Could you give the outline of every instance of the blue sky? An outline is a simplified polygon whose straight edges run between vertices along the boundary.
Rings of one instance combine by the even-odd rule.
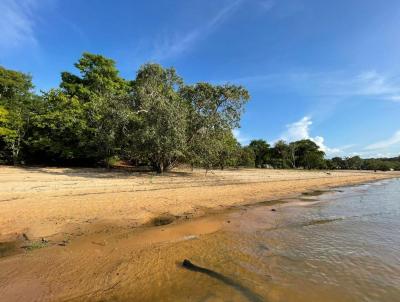
[[[197,0],[102,1],[88,0],[0,0],[0,66],[31,73],[37,90],[45,90],[58,85],[61,71],[73,71],[73,64],[84,51],[102,54],[115,60],[122,76],[132,79],[140,65],[149,61],[158,62],[165,66],[174,66],[187,83],[203,82],[243,84],[252,96],[242,120],[242,127],[234,133],[243,144],[254,138],[262,138],[271,143],[281,138],[290,141],[308,137],[319,144],[329,156],[347,156],[358,154],[363,157],[376,156],[398,156],[400,152],[400,0],[373,0],[215,0],[211,1]]]

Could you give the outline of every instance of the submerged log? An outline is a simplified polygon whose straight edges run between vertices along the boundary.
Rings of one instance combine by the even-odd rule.
[[[184,259],[182,263],[182,267],[192,271],[203,273],[224,283],[227,285],[232,287],[237,290],[250,301],[253,302],[261,302],[266,300],[261,297],[250,289],[244,286],[232,279],[219,273],[206,268],[201,267],[194,264],[189,260],[188,259]]]

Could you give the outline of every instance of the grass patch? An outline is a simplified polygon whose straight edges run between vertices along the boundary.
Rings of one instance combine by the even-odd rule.
[[[48,243],[43,241],[35,241],[26,246],[23,246],[24,249],[28,251],[32,251],[34,250],[43,248],[48,246]]]

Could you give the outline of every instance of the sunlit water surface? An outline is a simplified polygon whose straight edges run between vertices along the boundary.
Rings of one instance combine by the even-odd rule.
[[[303,205],[275,205],[276,211],[271,211],[271,207],[261,206],[245,208],[222,217],[228,222],[223,230],[196,239],[188,240],[155,248],[151,256],[145,257],[144,266],[151,267],[140,274],[131,291],[116,291],[111,299],[119,300],[162,301],[313,301],[386,301],[391,302],[400,301],[400,180],[393,179],[357,186],[343,188],[317,196],[305,196]],[[179,265],[184,258],[188,258],[195,264],[217,273],[211,274],[186,270]]]

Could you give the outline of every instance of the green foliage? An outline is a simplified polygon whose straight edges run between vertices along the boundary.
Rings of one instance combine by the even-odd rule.
[[[69,96],[58,89],[53,89],[43,95],[40,105],[35,108],[35,113],[32,118],[29,142],[29,149],[28,153],[31,158],[45,158],[47,162],[55,162],[59,161],[64,162],[85,156],[83,149],[84,149],[85,143],[83,139],[88,127],[84,109],[78,98]]]
[[[324,152],[319,149],[319,146],[310,140],[306,139],[306,140],[295,141],[288,144],[282,140],[275,143],[275,144],[272,148],[263,140],[253,140],[248,147],[254,152],[254,162],[256,167],[264,167],[269,165],[275,168],[293,168],[316,169],[326,168],[326,163],[324,159]]]
[[[325,161],[323,152],[311,139],[287,143],[279,140],[272,148],[265,140],[253,140],[249,146],[241,147],[231,132],[240,125],[240,120],[250,96],[245,87],[233,85],[214,85],[203,82],[187,86],[173,68],[164,68],[157,64],[145,64],[138,71],[135,79],[129,81],[120,77],[114,61],[97,54],[84,53],[75,65],[77,73],[61,72],[61,82],[58,88],[51,89],[39,96],[34,94],[30,75],[0,67],[0,162],[15,163],[35,163],[97,165],[113,166],[119,159],[150,166],[160,173],[178,163],[182,162],[208,169],[232,166],[317,169],[341,169],[400,170],[400,158],[386,159],[362,159],[357,156],[344,159],[337,157]]]
[[[117,156],[110,156],[112,157],[108,157],[105,159],[105,163],[106,167],[110,168],[116,165],[120,160],[121,159]]]
[[[217,166],[223,169],[225,165],[237,165],[239,162],[239,149],[238,144],[232,133],[232,129],[238,127],[241,115],[243,113],[244,107],[249,98],[248,92],[242,86],[228,85],[213,85],[206,83],[199,83],[189,86],[183,86],[179,92],[187,107],[187,136],[185,156],[192,166],[199,165],[208,169]]]
[[[30,120],[32,104],[34,98],[32,92],[33,87],[30,76],[26,74],[12,70],[8,70],[0,66],[0,148],[0,152],[4,160],[13,162],[14,164],[20,162],[20,154],[24,144]]]
[[[8,136],[12,134],[12,130],[7,128],[6,127],[9,121],[9,113],[7,109],[2,106],[0,106],[0,136]]]
[[[254,154],[254,166],[257,167],[262,167],[267,164],[269,157],[270,150],[270,146],[266,141],[262,140],[254,140],[250,142],[249,147],[252,150]]]
[[[32,88],[33,88],[31,76],[17,71],[5,69],[4,67],[0,66],[0,100],[4,101],[13,102],[18,102],[30,97]]]
[[[293,165],[291,153],[292,150],[286,142],[282,140],[278,140],[280,141],[276,142],[273,148],[271,148],[270,153],[271,159],[270,157],[270,162],[273,167],[280,168],[290,168],[294,167]]]
[[[159,64],[146,64],[139,69],[134,85],[135,109],[139,116],[138,122],[140,134],[134,137],[133,151],[143,159],[148,160],[155,169],[161,173],[184,156],[186,147],[187,108],[185,104],[178,94],[177,89],[182,83],[182,79],[177,75],[174,69],[163,69]]]
[[[350,157],[344,159],[337,157],[332,158],[331,163],[332,161],[331,168],[334,169],[348,169],[369,170],[378,170],[383,171],[396,170],[400,170],[400,157],[376,159],[374,158],[367,159],[363,159],[358,156]]]
[[[239,166],[250,167],[255,167],[255,156],[254,152],[250,147],[246,146],[239,150]]]
[[[325,168],[324,155],[325,155],[323,151],[319,150],[319,146],[314,142],[308,139],[304,139],[299,141],[293,142],[289,145],[291,149],[293,161],[297,167],[302,167],[306,169],[312,169]]]
[[[115,62],[112,60],[99,55],[87,53],[83,53],[83,54],[79,61],[73,65],[80,71],[80,76],[75,75],[68,72],[62,72],[61,77],[62,81],[59,87],[68,95],[77,97],[83,103],[93,101],[94,97],[106,95],[124,95],[129,89],[129,83],[120,77],[118,71],[115,66]]]

